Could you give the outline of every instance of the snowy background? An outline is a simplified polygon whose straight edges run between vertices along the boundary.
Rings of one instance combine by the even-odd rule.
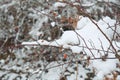
[[[120,4],[119,6],[120,0],[0,0],[0,80],[120,80]]]

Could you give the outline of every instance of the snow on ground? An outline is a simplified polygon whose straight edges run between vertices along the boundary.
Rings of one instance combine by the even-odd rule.
[[[103,78],[105,74],[109,74],[111,72],[115,70],[116,66],[116,62],[118,62],[118,60],[111,60],[103,61],[99,60],[101,61],[95,60],[91,63],[94,63],[92,65],[96,68],[98,72],[96,76],[99,77],[95,79],[103,80]]]
[[[22,45],[29,45],[33,44],[33,46],[38,44],[39,43],[40,45],[44,45],[59,46],[63,46],[65,48],[69,48],[71,49],[73,53],[81,53],[79,52],[83,50],[83,47],[89,47],[87,48],[98,49],[102,51],[91,50],[93,54],[92,56],[91,52],[88,50],[90,49],[84,48],[84,50],[87,54],[88,55],[92,57],[93,57],[94,54],[94,56],[99,58],[100,56],[105,54],[102,50],[104,49],[106,52],[109,47],[110,43],[109,42],[96,26],[93,22],[86,17],[82,17],[82,18],[79,22],[78,20],[77,30],[73,31],[65,31],[62,36],[58,39],[54,41],[50,42],[44,40],[40,40],[31,42],[23,42]],[[119,61],[115,59],[111,60],[111,59],[106,61],[98,60],[91,60],[91,65],[89,65],[95,68],[97,72],[96,74],[97,76],[93,79],[96,80],[103,80],[103,77],[109,73],[115,70],[116,66],[116,62],[117,64]],[[111,41],[113,37],[114,36],[112,36],[114,32],[113,33],[114,28],[115,27],[113,27],[116,22],[115,20],[108,18],[110,17],[106,17],[104,18],[102,19],[104,20],[100,20],[97,22],[94,21],[99,27],[107,36]],[[59,69],[58,72],[54,73],[56,69],[52,71],[50,72],[52,73],[47,74],[47,79],[49,76],[49,80],[56,80],[52,78],[54,77],[50,75],[54,75],[58,73],[59,73]],[[120,48],[120,44],[118,41],[117,43],[119,47],[116,47],[115,42],[114,40],[113,43],[113,44],[116,48],[118,50],[120,49],[119,46]],[[116,56],[112,53],[110,53],[109,52],[108,57],[114,57]],[[67,78],[69,78],[69,80],[73,80],[75,79],[75,75],[72,76]],[[108,26],[112,26],[111,28]],[[82,76],[84,74],[83,72]],[[120,80],[119,78],[118,80]]]
[[[30,45],[34,46],[39,44],[42,45],[58,46],[59,47],[67,48],[71,49],[74,54],[79,53],[82,51],[89,56],[93,57],[94,54],[95,57],[98,58],[102,56],[100,55],[104,56],[104,53],[103,48],[106,52],[109,47],[110,44],[103,34],[98,29],[95,24],[94,25],[90,19],[86,17],[83,17],[78,21],[76,30],[74,31],[65,31],[61,37],[60,38],[50,42],[41,39],[41,40],[29,42],[24,42],[21,44],[26,46],[28,50],[30,50],[29,45]],[[67,74],[67,80],[74,80],[76,79],[77,71],[72,68],[75,68],[77,64],[73,66],[72,64],[70,65],[68,64],[53,68],[49,69],[48,69],[48,73],[47,71],[42,72],[44,69],[44,67],[31,67],[36,64],[40,64],[44,63],[39,61],[35,63],[34,64],[29,61],[25,63],[19,58],[25,58],[26,54],[25,56],[24,51],[17,51],[17,53],[15,54],[17,57],[17,59],[13,61],[8,58],[7,60],[10,60],[8,64],[6,65],[4,65],[8,62],[2,59],[1,61],[0,59],[0,78],[4,79],[5,80],[12,80],[16,77],[17,77],[16,80],[29,80],[36,80],[36,76],[39,79],[40,74],[42,74],[42,77],[40,77],[44,80],[59,80],[61,76],[61,74]],[[84,68],[80,63],[78,66],[78,80],[85,80],[87,71],[88,72],[90,72],[89,67],[90,69],[94,68],[96,70],[95,74],[97,76],[92,79],[94,80],[103,80],[103,77],[116,70],[120,71],[119,69],[116,69],[116,64],[120,62],[116,59],[109,59],[104,61],[100,59],[96,60],[90,60],[90,65]],[[98,21],[99,22],[94,21],[99,27],[107,36],[110,40],[113,38],[113,33],[114,27],[113,27],[116,22],[116,20],[111,19],[108,17],[104,17],[104,18]],[[41,27],[43,22],[46,22],[48,18],[46,17],[42,17],[42,18],[39,16],[31,14],[30,16],[35,18],[40,17],[38,21],[34,26],[29,34],[33,36],[33,38],[37,38],[38,40],[38,35],[42,34],[39,30]],[[15,4],[16,3],[19,4],[19,2],[17,3],[17,2],[13,0],[10,4],[7,4],[0,6],[0,9],[5,9],[7,13],[7,8],[10,6]],[[47,68],[53,67],[62,64],[64,62],[52,62],[47,66]],[[64,7],[67,5],[64,3],[56,2],[53,6],[55,9],[59,7],[60,6]],[[116,49],[116,50],[120,50],[120,42],[113,41],[112,43]],[[110,50],[110,54],[109,52],[108,57],[115,57],[115,56]],[[89,5],[84,4],[83,6],[91,6],[95,4],[89,3]],[[55,22],[53,22],[51,23],[52,27],[55,27]],[[66,66],[68,70],[69,69],[70,72],[65,72]],[[120,27],[118,27],[117,32],[120,33]],[[10,21],[13,22],[12,19],[12,17],[9,17]],[[119,77],[118,75],[117,80],[120,80],[120,76]],[[114,2],[114,0],[109,0],[110,2]],[[0,33],[4,33],[1,31],[0,29]],[[45,12],[43,11],[42,13],[44,14]],[[92,52],[93,53],[93,55],[90,53]],[[111,28],[108,26],[112,26]],[[0,34],[0,36],[4,36],[2,35]],[[89,49],[91,49],[92,50],[90,51]],[[64,72],[66,73],[61,73]],[[100,1],[102,0],[98,0]]]
[[[27,42],[23,42],[22,45],[25,45],[28,50],[30,50],[29,45],[32,45],[33,47],[36,45],[47,45],[60,47],[63,46],[63,48],[67,48],[71,49],[73,53],[77,54],[81,52],[82,51],[92,58],[93,58],[93,56],[89,50],[88,48],[89,48],[93,49],[91,50],[94,55],[96,58],[100,58],[102,54],[104,57],[104,53],[102,48],[107,51],[107,49],[109,46],[109,42],[93,23],[86,17],[81,17],[84,19],[81,19],[82,23],[79,20],[77,26],[78,28],[74,31],[65,31],[61,37],[60,38],[50,42],[40,39],[42,40]],[[56,80],[60,79],[61,75],[64,74],[68,75],[67,78],[68,80],[72,80],[76,79],[77,72],[73,69],[75,68],[77,64],[72,65],[67,64],[63,65],[65,63],[61,62],[52,62],[46,67],[52,69],[48,69],[48,73],[47,71],[43,72],[44,68],[45,67],[41,67],[33,68],[31,67],[36,64],[41,64],[44,62],[39,62],[32,64],[29,62],[28,62],[24,64],[24,61],[19,59],[25,57],[24,51],[19,51],[14,55],[17,55],[18,58],[17,59],[13,61],[11,60],[8,65],[4,65],[5,63],[5,61],[4,60],[0,60],[0,65],[1,69],[0,73],[0,77],[11,80],[16,77],[19,79],[24,80],[28,78],[31,80],[35,80],[37,76],[39,80],[41,77],[42,79],[49,80]],[[83,80],[87,77],[86,74],[93,71],[88,70],[91,69],[95,69],[96,72],[95,73],[96,77],[92,78],[94,80],[103,80],[103,77],[116,70],[116,64],[118,64],[120,62],[116,59],[109,59],[105,61],[104,61],[100,59],[96,60],[90,60],[90,62],[89,66],[85,67],[82,66],[84,65],[79,64],[78,67],[78,79]],[[97,22],[95,22],[104,32],[108,37],[111,40],[113,32],[108,26],[107,24],[110,24],[108,25],[113,26],[114,25],[116,21],[107,17],[106,17],[102,19],[104,20],[100,20]],[[116,49],[119,50],[120,48],[118,46],[120,46],[120,43],[115,41],[112,42]],[[113,53],[109,52],[108,57],[115,57]],[[69,69],[69,72],[65,72],[66,67],[69,67],[66,69]],[[21,67],[17,66],[15,66],[16,64],[19,65],[21,65]],[[61,63],[61,66],[57,67],[55,67],[54,66],[60,65]],[[17,74],[14,74],[14,70],[15,71],[16,71]],[[96,50],[94,49],[98,49],[102,51],[100,51]],[[117,80],[120,80],[118,75],[118,77]],[[10,73],[11,70],[13,73]],[[54,67],[53,69],[50,67]],[[4,74],[5,76],[5,77],[3,76]],[[117,44],[117,46],[115,45]],[[86,57],[85,59],[87,59]],[[42,77],[41,75],[42,73]],[[85,23],[86,22],[88,23]],[[22,54],[22,57],[21,56]],[[79,56],[78,57],[79,59]],[[4,71],[5,70],[7,71]],[[14,76],[11,76],[12,75]]]

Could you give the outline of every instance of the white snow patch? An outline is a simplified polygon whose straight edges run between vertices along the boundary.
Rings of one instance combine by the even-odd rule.
[[[51,26],[54,27],[56,23],[55,22],[51,22]]]
[[[66,6],[66,3],[56,2],[53,4],[54,9],[55,8],[62,7]]]
[[[70,49],[71,49],[73,53],[79,53],[83,50],[78,46],[71,46]]]
[[[98,60],[96,60],[92,61],[93,68],[94,67],[95,67],[97,71],[97,79],[99,80],[103,80],[103,77],[108,74],[115,70],[116,66],[116,63],[120,62],[116,59],[117,60],[112,60],[110,59],[106,61]]]
[[[91,22],[89,18],[85,17],[80,17],[80,19],[77,23],[77,29],[83,29],[81,28],[86,27],[84,26]]]
[[[60,39],[56,40],[56,41],[59,45],[72,44],[70,45],[79,44],[79,39],[77,33],[74,31],[65,31],[61,37]]]

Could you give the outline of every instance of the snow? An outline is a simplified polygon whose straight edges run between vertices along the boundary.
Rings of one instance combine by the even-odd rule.
[[[120,54],[120,41],[112,41],[115,28],[116,20],[112,19],[111,18],[107,16],[97,21],[93,20],[92,21],[87,17],[80,16],[80,20],[78,22],[75,30],[73,30],[63,31],[63,32],[62,36],[58,39],[51,41],[51,37],[47,37],[49,41],[41,39],[39,39],[39,36],[44,34],[44,32],[40,32],[41,26],[42,28],[44,21],[45,23],[48,21],[48,17],[47,17],[43,14],[49,14],[47,13],[51,11],[49,10],[53,10],[57,11],[58,7],[66,7],[67,5],[68,4],[62,2],[58,2],[64,0],[59,0],[59,1],[49,5],[50,8],[45,10],[39,7],[34,10],[34,8],[29,8],[28,11],[29,14],[27,15],[28,17],[33,19],[37,19],[37,20],[31,28],[30,32],[28,32],[31,37],[37,40],[35,41],[28,40],[27,42],[22,42],[22,45],[24,45],[24,48],[16,50],[11,51],[11,53],[15,53],[15,60],[12,60],[10,56],[7,57],[7,59],[0,59],[0,77],[4,80],[14,80],[12,79],[19,80],[58,80],[65,75],[69,75],[70,76],[66,76],[67,80],[76,80],[76,76],[77,74],[78,80],[86,80],[84,79],[88,77],[85,73],[92,72],[93,72],[92,69],[95,69],[95,77],[91,79],[94,80],[105,80],[103,79],[106,75],[112,77],[114,76],[109,74],[113,72],[114,71],[120,71],[120,68],[116,68],[116,64],[120,64],[120,62],[117,58],[115,59],[109,59],[103,60],[98,58],[104,57],[107,52],[108,54],[107,58],[112,58],[116,57],[114,53],[114,50],[111,46],[109,50],[108,49],[110,45],[110,43],[109,42],[103,34],[98,28],[99,27],[104,33],[112,43],[112,44],[118,53],[119,56]],[[67,53],[68,56],[65,62],[61,60],[49,62],[39,60],[34,62],[33,58],[34,56],[35,55],[30,56],[30,61],[28,58],[27,54],[31,54],[30,55],[34,53],[34,48],[35,48],[40,45],[44,45],[63,48],[62,51],[64,51],[64,49],[70,49],[71,53]],[[86,1],[88,0],[83,1],[84,5],[77,2],[75,3],[74,4],[75,0],[71,0],[71,3],[73,3],[73,5],[81,5],[84,7],[90,7],[101,10],[102,13],[105,10],[101,7],[96,7],[96,0]],[[1,2],[0,9],[0,10],[5,12],[7,13],[10,6],[16,5],[16,4],[22,8],[20,1],[14,0],[8,0],[10,1],[6,3],[8,4],[2,4]],[[12,25],[15,19],[13,15],[9,15],[6,20]],[[2,30],[0,30],[0,38],[4,38],[8,36],[6,32]],[[84,61],[88,59],[89,55],[91,59],[90,64],[84,67],[83,68]],[[115,3],[118,1],[116,0],[97,0],[99,1],[112,2],[119,5],[119,3]],[[71,54],[74,56],[75,54],[75,57],[70,64],[69,63],[69,54],[71,56]],[[57,22],[54,21],[49,24],[53,27],[51,28],[56,27]],[[118,25],[116,29],[116,33],[120,34],[120,26]],[[24,18],[23,18],[18,26],[22,26],[24,22]],[[78,65],[74,61],[76,60],[81,61]],[[58,14],[57,18],[61,18],[62,14]],[[74,68],[78,67],[78,76],[77,72]],[[45,65],[47,65],[46,69],[49,72],[45,71],[44,72],[45,67]],[[120,80],[120,75],[118,75],[117,80]],[[89,9],[86,11],[91,12],[92,10],[93,9]],[[12,33],[12,27],[9,32]],[[49,0],[46,0],[48,3],[45,4],[49,4]],[[67,68],[68,72],[64,72]],[[27,5],[26,7],[29,7],[29,3]],[[40,63],[41,67],[37,65]],[[95,22],[98,26],[94,25]],[[28,59],[28,60],[25,61],[25,59]],[[62,53],[59,55],[63,55]],[[38,49],[37,50],[41,53]],[[83,54],[80,53],[83,52]],[[0,50],[1,52],[1,47]],[[95,57],[96,59],[93,58]]]
[[[19,75],[16,74],[9,74],[13,76],[10,76],[8,80],[12,80],[17,76]]]
[[[54,8],[63,7],[67,6],[66,5],[66,3],[57,2],[56,1],[53,5]]]
[[[54,27],[55,26],[55,22],[51,22],[51,26]]]
[[[116,60],[110,60],[104,61],[98,60],[100,61],[96,60],[92,61],[93,65],[92,63],[93,67],[95,67],[97,71],[97,79],[99,80],[103,80],[104,75],[108,74],[113,71],[114,71],[116,67],[116,63],[120,61]]]
[[[14,20],[14,18],[11,14],[8,18],[8,22],[12,24]]]
[[[86,4],[82,4],[82,6],[89,7],[95,5],[95,3],[84,3]]]
[[[0,71],[0,77],[5,74],[8,72],[4,72]]]
[[[59,45],[70,44],[79,44],[79,40],[77,34],[73,31],[65,31],[59,40],[56,40],[56,41]]]
[[[77,24],[77,29],[82,29],[84,26],[91,22],[89,19],[90,18],[84,17],[81,16],[80,19]],[[87,23],[87,24],[86,24],[86,23]]]
[[[71,46],[70,49],[71,49],[73,53],[81,53],[79,52],[83,50],[79,48],[81,47],[77,46]]]
[[[88,56],[89,56],[94,60],[90,60],[90,64],[87,67],[83,68],[84,67],[80,64],[78,64],[78,80],[85,80],[87,71],[88,72],[90,72],[90,71],[86,69],[95,69],[95,75],[97,76],[92,79],[95,80],[103,80],[104,76],[107,75],[116,70],[116,64],[117,64],[120,62],[116,59],[108,59],[104,61],[100,59],[93,59],[94,57],[99,58],[100,58],[105,55],[106,52],[103,51],[107,51],[110,45],[109,41],[105,37],[98,28],[99,27],[104,33],[108,38],[110,40],[112,40],[115,28],[114,26],[116,22],[116,20],[112,19],[109,17],[108,16],[104,17],[98,21],[92,20],[99,26],[97,27],[88,17],[86,17],[80,16],[80,20],[78,22],[75,30],[65,31],[64,31],[62,35],[59,39],[55,39],[54,41],[50,41],[50,42],[46,40],[40,39],[39,41],[39,36],[44,34],[43,33],[39,31],[42,26],[43,23],[48,21],[48,17],[44,16],[43,15],[47,13],[47,11],[43,11],[39,12],[33,9],[29,9],[29,11],[33,11],[34,12],[27,15],[30,17],[36,19],[38,19],[33,26],[30,32],[29,33],[32,37],[36,39],[38,41],[22,42],[22,43],[28,51],[29,54],[33,52],[30,51],[31,48],[40,45],[46,45],[60,47],[62,46],[64,50],[66,48],[71,50],[73,54],[79,54],[82,50],[84,56],[84,54],[88,55],[86,56],[83,57],[83,59],[87,59],[87,57]],[[17,50],[16,54],[15,54],[17,58],[13,62],[8,56],[8,59],[6,61],[3,59],[0,60],[0,68],[1,66],[0,77],[4,76],[2,75],[7,75],[3,78],[6,80],[12,80],[18,76],[19,76],[21,77],[21,80],[26,80],[27,79],[27,74],[31,74],[28,76],[29,78],[29,80],[35,80],[39,76],[42,74],[41,78],[45,80],[59,80],[62,75],[64,74],[69,75],[71,75],[66,77],[67,79],[68,80],[75,80],[77,72],[73,68],[77,66],[76,65],[75,63],[74,66],[70,66],[69,64],[65,64],[64,62],[56,62],[54,61],[50,63],[47,67],[48,68],[48,72],[43,71],[44,69],[44,67],[32,68],[33,63],[28,62],[27,61],[25,65],[23,60],[21,60],[21,59],[26,57],[26,53],[25,55],[24,52],[25,49],[21,50]],[[8,7],[13,5],[17,3],[18,4],[20,3],[15,1],[15,0],[11,1],[13,2],[3,5],[0,6],[0,10],[5,9],[5,12],[7,12]],[[60,2],[56,2],[52,5],[54,9],[57,9],[59,7],[64,7],[68,4]],[[120,42],[114,41],[111,41],[116,50],[116,51],[120,50]],[[113,50],[111,46],[110,48],[110,52],[109,52],[107,57],[110,58],[114,58],[115,56],[113,52],[112,53]],[[8,22],[12,24],[14,22],[14,18],[11,14],[8,18]],[[82,6],[89,7],[95,5],[95,3],[84,3],[86,4],[82,4]],[[4,37],[6,34],[0,30],[0,37]],[[56,27],[56,21],[55,23],[54,21],[50,23],[52,27]],[[117,33],[120,34],[120,26],[117,26]],[[10,73],[10,70],[16,71],[18,73],[16,74],[13,72]],[[74,60],[80,59],[81,60],[82,60],[81,56],[76,56],[79,57]],[[66,66],[69,72],[65,72],[66,68]],[[119,77],[118,75],[117,80],[120,80],[120,76]],[[8,60],[10,62],[6,65],[5,65]],[[109,0],[110,2],[114,2],[114,0]],[[57,67],[54,66],[60,65],[61,63],[61,66]],[[80,4],[74,3],[74,5],[78,5]],[[60,15],[56,17],[59,17],[60,19],[61,15]],[[18,77],[17,80],[20,80],[20,78]],[[16,66],[16,64],[22,66]],[[38,62],[41,64],[42,64],[42,62]],[[120,52],[117,53],[120,55]],[[101,10],[103,11],[102,7]],[[41,15],[43,16],[42,18]],[[54,67],[56,68],[51,68]],[[102,0],[98,0],[100,1]],[[50,36],[49,39],[50,40]],[[98,51],[99,49],[99,53]]]
[[[1,59],[0,62],[1,65],[5,63],[5,60]]]
[[[89,48],[94,48],[92,47],[99,49],[101,49],[101,46],[104,45],[103,48],[106,50],[108,48],[109,44],[108,40],[105,37],[96,26],[95,24],[90,21],[87,17],[83,17],[79,22],[78,20],[77,29],[78,30],[72,31],[65,31],[61,37],[61,38],[51,42],[45,41],[47,40],[41,40],[35,41],[28,43],[30,42],[25,42],[21,43],[24,45],[29,44],[36,44],[36,46],[39,42],[42,45],[56,45],[54,46],[59,45],[57,46],[66,45],[75,45],[86,46],[85,43],[86,41],[86,43]],[[97,24],[100,28],[107,36],[110,40],[114,37],[112,35],[114,32],[114,27],[110,27],[109,29],[109,26],[113,26],[116,22],[116,21],[109,18],[110,17],[106,17],[102,20],[98,20],[100,21],[96,22]],[[42,33],[38,33],[38,35],[40,34]],[[52,22],[51,24],[53,25]],[[118,31],[119,33],[119,30]]]
[[[41,43],[40,44],[48,45],[50,43],[50,45],[56,44],[57,46],[57,44],[62,45],[70,44],[73,45],[75,44],[76,45],[80,44],[81,46],[85,46],[84,42],[87,42],[85,43],[89,46],[87,47],[93,48],[93,46],[98,49],[100,49],[102,44],[105,50],[106,49],[107,49],[109,45],[109,43],[107,39],[105,37],[96,26],[97,25],[95,25],[87,18],[85,17],[83,18],[79,21],[78,20],[77,30],[73,31],[65,31],[63,34],[60,39],[53,41],[54,42],[48,42],[44,40],[41,40],[37,41]],[[114,31],[113,32],[114,28],[114,27],[109,28],[108,23],[111,27],[112,26],[115,24],[115,20],[110,19],[109,17],[105,17],[104,19],[97,22],[96,22],[101,29],[107,36],[110,40],[112,39],[112,35]],[[39,44],[36,42],[30,42],[30,44]],[[24,41],[22,44],[29,44],[29,42],[25,43]],[[108,22],[109,21],[111,22]],[[34,31],[33,32],[34,34]],[[94,35],[95,34],[97,35]],[[101,45],[98,45],[99,44]]]
[[[117,3],[117,0],[97,0],[99,1],[110,2]]]
[[[16,4],[14,3],[18,3],[17,2],[13,0],[11,3],[5,4],[1,6],[0,5],[0,9],[6,9],[10,6]]]
[[[94,50],[91,50],[96,58],[98,57],[98,58],[102,56],[100,55],[104,55],[103,48],[106,52],[109,47],[110,43],[109,42],[96,26],[90,19],[86,17],[82,17],[78,22],[77,27],[75,31],[65,31],[61,37],[60,38],[53,41],[49,42],[45,40],[41,40],[29,42],[23,42],[22,45],[30,45],[28,44],[35,46],[33,45],[38,45],[38,42],[41,45],[46,45],[55,46],[59,46],[57,47],[63,46],[63,48],[67,48],[71,49],[73,53],[79,53],[84,49],[82,48],[83,46],[85,51],[89,56],[93,57],[93,56],[89,50],[90,49],[84,48],[87,46],[89,48],[101,50],[99,54],[98,51]],[[115,70],[116,66],[116,63],[120,62],[116,59],[113,60],[109,60],[105,61],[99,60],[92,60],[91,62],[92,64],[90,66],[95,68],[96,70],[96,74],[97,76],[93,79],[96,80],[103,80],[104,75],[106,75]],[[93,20],[99,27],[107,36],[110,40],[111,40],[113,36],[112,36],[114,32],[113,33],[114,27],[111,27],[111,28],[108,26],[115,26],[113,25],[117,22],[115,20],[108,18],[110,17],[105,17],[97,22]],[[51,71],[43,77],[47,79],[48,79],[49,76],[49,80],[54,80],[59,78],[58,74],[55,74],[54,71],[56,71],[56,73],[60,73],[60,71],[59,70],[54,68],[53,70],[49,70]],[[67,78],[70,80],[71,80],[75,79],[75,75],[70,75],[72,76]],[[113,53],[109,53],[108,57],[115,57]],[[116,49],[119,50],[119,47],[116,47],[115,43],[115,41],[112,42]],[[120,46],[120,43],[118,42],[116,42],[117,45]],[[56,77],[54,77],[50,75],[58,76]],[[82,74],[84,74],[83,72]],[[118,31],[119,33],[119,30]]]
[[[24,45],[29,44],[36,44],[40,43],[42,45],[49,45],[47,44],[52,45],[59,46],[64,45],[62,46],[67,45],[75,45],[86,46],[86,45],[90,48],[102,49],[103,48],[100,46],[104,45],[103,47],[106,51],[107,50],[109,46],[109,42],[108,41],[105,37],[96,26],[95,24],[90,21],[87,17],[82,17],[82,20],[81,18],[79,22],[78,20],[77,29],[78,30],[72,31],[65,31],[61,37],[61,38],[54,41],[50,42],[43,40],[35,41],[28,43],[30,42],[25,42],[21,43]],[[114,27],[109,28],[108,23],[111,27],[112,26],[114,25],[116,21],[109,18],[110,17],[106,17],[102,20],[98,20],[100,21],[96,22],[97,24],[100,28],[107,36],[110,40],[111,40],[113,36],[112,35],[114,31],[113,32],[114,28]],[[77,52],[81,51],[77,49],[76,51],[74,50],[76,52]],[[70,48],[73,50],[72,47]]]
[[[48,18],[45,16],[41,18],[40,16],[39,20],[34,24],[34,28],[33,26],[30,32],[29,31],[30,36],[31,34],[33,38],[38,39],[38,34],[42,32],[39,32],[39,30],[42,26],[43,21],[44,22],[47,22]]]

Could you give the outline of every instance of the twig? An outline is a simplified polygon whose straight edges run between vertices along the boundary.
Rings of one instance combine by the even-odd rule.
[[[71,61],[67,62],[54,66],[47,68],[45,69],[51,69],[57,67],[62,66],[66,64],[77,62],[81,60],[75,60],[77,61]],[[94,58],[96,59],[92,58],[89,60],[99,60],[100,59],[101,60],[103,58]],[[107,57],[109,58],[105,58],[108,59],[116,59],[116,57]],[[86,60],[88,59],[83,59],[83,60],[80,61],[87,61]]]
[[[88,46],[86,42],[83,37],[74,30],[75,34],[76,32],[78,36],[84,41],[85,45],[87,48],[91,53],[94,58],[95,58],[94,54],[93,53]]]
[[[76,63],[77,67],[76,74],[76,80],[78,80],[78,60]]]

